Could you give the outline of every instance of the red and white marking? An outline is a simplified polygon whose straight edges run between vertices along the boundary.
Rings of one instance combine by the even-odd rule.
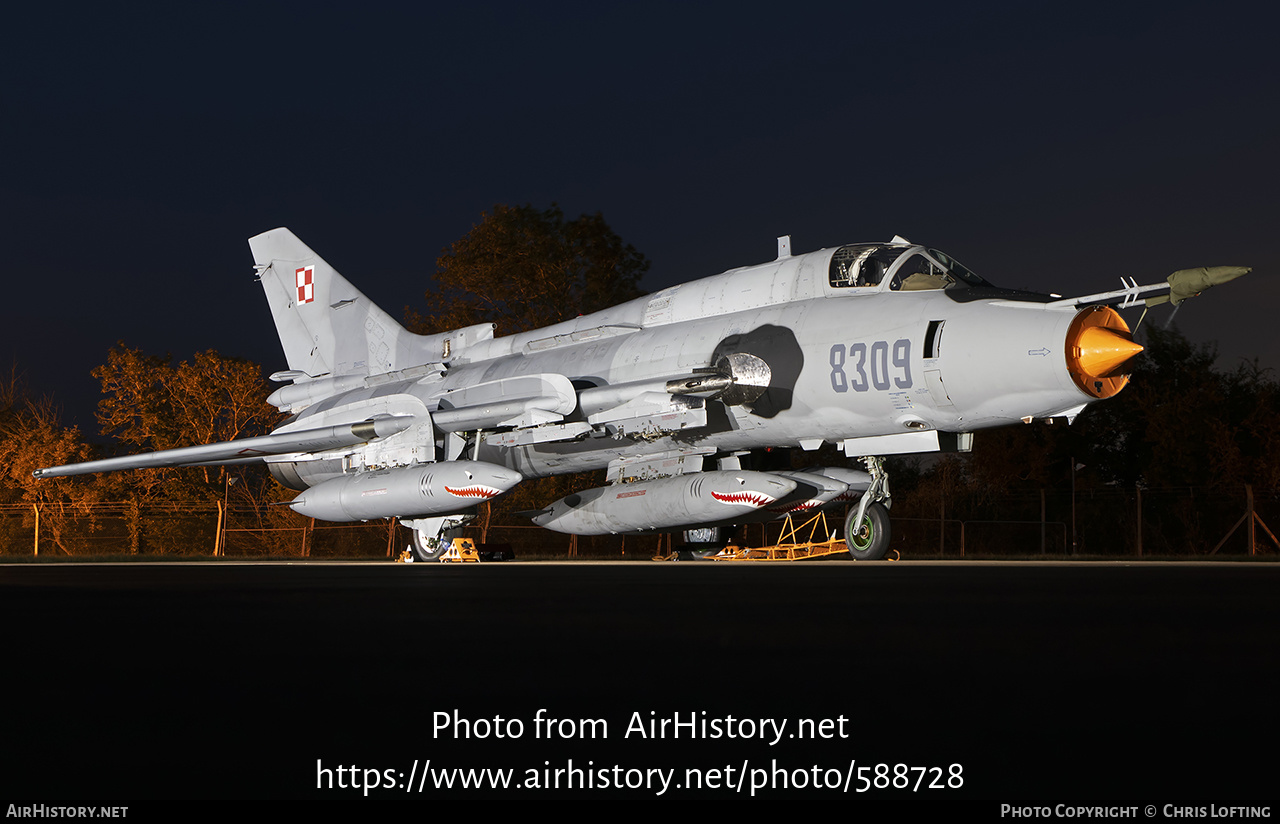
[[[734,505],[747,505],[757,507],[761,507],[773,502],[777,498],[751,489],[730,493],[723,493],[712,491],[711,494],[714,499],[723,503]]]
[[[313,302],[314,298],[314,266],[299,267],[295,272],[297,291],[297,301],[298,305]]]
[[[803,512],[818,508],[823,505],[825,501],[815,498],[801,502],[773,507],[769,507],[769,511],[784,514],[790,512],[794,513]]]
[[[450,494],[456,497],[465,498],[470,498],[486,500],[501,494],[502,490],[491,486],[477,484],[463,487],[456,487],[445,486],[445,490]]]

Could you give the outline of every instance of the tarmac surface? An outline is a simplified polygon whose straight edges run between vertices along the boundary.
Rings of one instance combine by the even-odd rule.
[[[1245,563],[801,563],[797,564],[503,563],[461,565],[315,562],[0,566],[0,605],[4,634],[1,796],[43,800],[317,798],[376,798],[745,797],[758,778],[757,798],[826,797],[877,779],[864,798],[1246,802],[1276,795],[1271,756],[1279,726],[1280,565]],[[443,790],[422,782],[429,769],[512,768],[522,788]],[[675,780],[659,795],[654,770],[674,770]],[[920,787],[893,787],[899,764]],[[684,783],[691,768],[705,785],[695,790]],[[631,776],[645,785],[618,789]]]

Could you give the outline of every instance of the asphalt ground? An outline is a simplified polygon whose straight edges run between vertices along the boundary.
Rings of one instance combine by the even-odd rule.
[[[606,563],[385,564],[381,563],[34,565],[0,567],[0,611],[4,625],[1,796],[49,800],[170,799],[668,797],[856,797],[868,799],[1039,801],[1126,799],[1161,804],[1198,798],[1230,803],[1275,796],[1274,753],[1279,714],[1280,565],[1241,563],[802,563],[796,564]],[[511,768],[520,787],[440,790],[440,770]],[[699,723],[649,736],[663,720]],[[675,777],[660,794],[662,770]]]

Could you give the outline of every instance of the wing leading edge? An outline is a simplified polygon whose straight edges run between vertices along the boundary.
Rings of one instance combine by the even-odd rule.
[[[34,470],[33,476],[43,478],[87,474],[137,468],[188,466],[242,463],[281,454],[318,452],[350,446],[393,435],[408,428],[415,420],[412,416],[402,415],[367,419],[363,421],[211,444],[173,449]]]

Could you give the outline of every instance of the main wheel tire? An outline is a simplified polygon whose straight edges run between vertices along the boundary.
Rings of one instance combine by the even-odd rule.
[[[857,514],[857,509],[853,507],[846,518],[845,527],[846,542],[850,556],[856,560],[879,560],[884,558],[888,550],[891,536],[890,522],[886,508],[881,503],[872,503],[866,509],[861,524],[855,526],[853,522]]]
[[[411,550],[414,560],[420,562],[427,562],[438,561],[450,547],[452,542],[451,530],[445,531],[438,540],[427,536],[420,530],[412,530]]]
[[[684,531],[683,535],[686,545],[723,545],[726,541],[727,528],[721,527],[704,527]]]
[[[683,531],[684,543],[677,552],[677,560],[704,560],[719,553],[728,541],[728,529],[724,527],[705,527]]]

